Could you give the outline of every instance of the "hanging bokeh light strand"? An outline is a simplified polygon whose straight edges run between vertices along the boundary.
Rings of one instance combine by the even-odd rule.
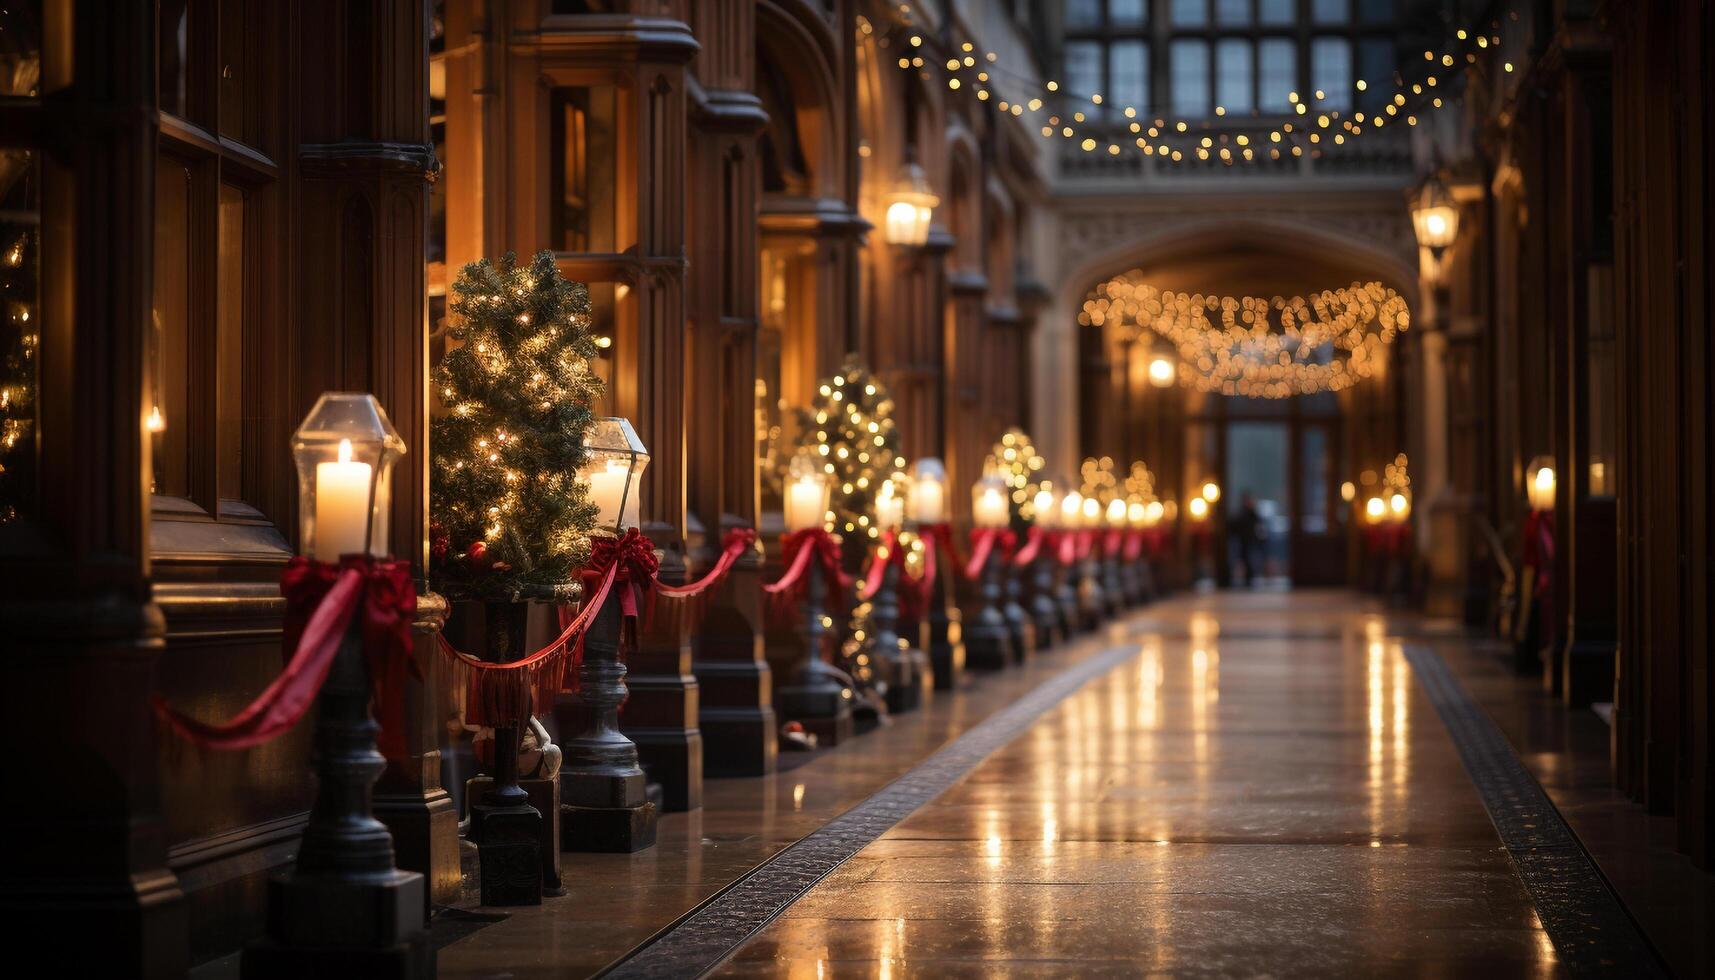
[[[1167,340],[1179,354],[1179,382],[1207,393],[1273,398],[1342,390],[1379,371],[1395,335],[1409,327],[1410,313],[1403,296],[1375,281],[1301,296],[1268,298],[1164,291],[1141,281],[1141,270],[1133,270],[1097,285],[1087,296],[1077,319],[1083,326],[1114,327],[1135,339],[1147,329]]]
[[[1319,158],[1327,145],[1342,146],[1396,122],[1415,127],[1423,114],[1446,106],[1456,73],[1501,49],[1503,17],[1489,18],[1486,29],[1471,24],[1448,31],[1441,45],[1423,50],[1424,74],[1409,80],[1403,66],[1387,79],[1355,79],[1353,88],[1356,93],[1387,93],[1374,101],[1372,111],[1339,109],[1324,91],[1289,93],[1286,120],[1247,131],[1212,128],[1233,123],[1224,106],[1215,105],[1213,119],[1182,118],[1116,103],[1095,92],[1070,92],[1056,80],[1040,81],[1033,73],[1010,70],[993,51],[983,50],[971,40],[949,36],[944,49],[913,4],[900,3],[898,19],[883,32],[878,44],[902,49],[895,62],[901,70],[921,72],[926,80],[939,69],[949,90],[967,92],[1013,117],[1029,116],[1043,138],[1073,141],[1085,152],[1118,156],[1128,148],[1113,132],[1082,128],[1087,125],[1123,126],[1130,144],[1145,155],[1174,163],[1216,161],[1229,165],[1311,155]],[[859,17],[859,31],[870,36],[878,31],[872,21]],[[1018,99],[1001,98],[1003,85],[1009,93],[1026,93]],[[1506,21],[1517,21],[1517,11],[1509,11]],[[1505,62],[1504,71],[1514,71],[1513,63]]]

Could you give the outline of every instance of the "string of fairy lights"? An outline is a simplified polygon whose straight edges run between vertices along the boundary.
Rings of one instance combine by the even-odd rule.
[[[1114,326],[1135,336],[1149,329],[1172,345],[1179,355],[1179,382],[1205,392],[1271,398],[1342,390],[1380,370],[1386,346],[1410,325],[1410,312],[1403,296],[1375,281],[1302,296],[1268,298],[1165,291],[1138,281],[1142,271],[1132,270],[1099,284],[1088,294],[1077,318],[1081,326]]]
[[[1326,145],[1342,146],[1397,123],[1415,127],[1424,114],[1448,105],[1453,74],[1502,46],[1503,17],[1485,17],[1449,31],[1440,45],[1423,50],[1422,76],[1400,69],[1386,79],[1355,79],[1355,92],[1387,92],[1369,111],[1340,109],[1323,90],[1288,93],[1288,119],[1254,129],[1214,127],[1217,120],[1231,126],[1225,105],[1213,106],[1214,120],[1151,113],[1144,107],[1114,102],[1098,92],[1071,92],[1057,80],[1038,81],[1032,73],[1012,70],[996,54],[949,30],[944,51],[925,19],[910,2],[897,5],[898,17],[878,38],[879,46],[903,48],[895,63],[901,70],[919,72],[928,81],[938,69],[947,88],[970,93],[979,101],[994,103],[998,111],[1022,118],[1028,115],[1042,137],[1073,142],[1085,152],[1119,156],[1128,145],[1095,127],[1121,124],[1131,145],[1146,156],[1174,163],[1216,161],[1229,165],[1304,156],[1320,157]],[[858,30],[868,36],[878,32],[873,22],[860,17]],[[1508,10],[1504,20],[1518,21],[1517,10]],[[1516,67],[1508,60],[1501,67],[1510,74]]]

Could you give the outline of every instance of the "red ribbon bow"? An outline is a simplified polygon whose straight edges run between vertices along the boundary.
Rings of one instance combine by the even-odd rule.
[[[599,580],[606,577],[610,569],[614,571],[614,584],[621,587],[619,595],[624,616],[635,618],[639,616],[638,593],[644,589],[653,589],[660,564],[655,555],[653,544],[635,528],[630,528],[615,538],[596,538],[592,543],[591,557],[584,574],[587,580]]]
[[[773,583],[765,584],[762,590],[771,595],[796,595],[805,587],[805,571],[813,560],[820,565],[832,591],[837,592],[850,584],[841,570],[841,548],[839,539],[819,526],[792,533],[785,539],[783,556],[787,569],[780,579]]]

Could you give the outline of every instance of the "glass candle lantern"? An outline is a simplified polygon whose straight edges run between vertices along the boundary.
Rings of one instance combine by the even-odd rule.
[[[1187,506],[1190,518],[1194,523],[1200,523],[1206,520],[1210,510],[1208,501],[1204,497],[1198,496],[1191,498]]]
[[[1075,490],[1069,490],[1060,499],[1060,526],[1070,530],[1079,528],[1082,522],[1083,502],[1082,494]]]
[[[883,480],[874,501],[875,513],[875,526],[881,531],[898,530],[904,522],[908,478],[902,475],[892,479]]]
[[[1107,504],[1106,511],[1106,526],[1111,529],[1119,529],[1126,526],[1128,509],[1125,499],[1116,497]]]
[[[1133,499],[1126,504],[1126,519],[1130,527],[1134,529],[1140,529],[1147,526],[1147,505],[1140,499]]]
[[[1408,518],[1410,511],[1410,500],[1405,494],[1395,492],[1389,499],[1389,510],[1391,519],[1395,523],[1402,523]]]
[[[1085,497],[1082,501],[1082,511],[1080,521],[1080,526],[1086,529],[1095,529],[1101,527],[1104,510],[1099,500],[1094,497]]]
[[[1533,510],[1546,512],[1554,510],[1556,494],[1556,474],[1552,459],[1546,456],[1534,457],[1526,471],[1526,489],[1529,505]]]
[[[1045,488],[1038,491],[1033,500],[1034,520],[1037,525],[1045,529],[1051,529],[1058,526],[1060,517],[1058,502],[1055,493],[1050,489]]]
[[[1432,177],[1421,189],[1412,208],[1413,225],[1419,244],[1430,251],[1437,260],[1456,239],[1459,225],[1459,210],[1451,192],[1439,178]]]
[[[1367,523],[1374,525],[1380,523],[1386,515],[1387,511],[1386,503],[1378,496],[1372,496],[1366,501],[1365,510],[1365,516]]]
[[[1221,497],[1221,488],[1215,481],[1209,480],[1204,483],[1201,488],[1201,495],[1204,500],[1211,504],[1218,502]]]
[[[823,526],[827,518],[831,491],[831,481],[823,466],[817,463],[808,453],[795,456],[788,468],[783,504],[784,523],[789,534]]]
[[[908,498],[908,513],[911,519],[921,525],[939,524],[946,522],[946,471],[940,460],[931,456],[917,460],[912,467],[912,482]]]
[[[1144,520],[1145,526],[1152,527],[1158,524],[1165,515],[1165,505],[1159,500],[1149,502],[1146,506]]]
[[[1167,388],[1174,385],[1177,373],[1173,362],[1164,356],[1156,356],[1148,365],[1148,377],[1151,384],[1158,388]]]
[[[906,164],[885,216],[885,235],[888,242],[895,245],[921,246],[927,242],[934,207],[938,206],[939,200],[931,191],[926,175],[922,167],[914,162]]]
[[[325,392],[318,400],[293,435],[292,450],[299,478],[300,552],[320,562],[334,562],[349,554],[387,555],[392,467],[407,449],[374,395],[355,392]]]
[[[973,523],[976,527],[996,529],[1008,526],[1010,522],[1010,507],[1008,489],[1004,478],[995,473],[989,473],[974,483],[972,487],[972,513]]]
[[[586,436],[587,458],[577,477],[589,487],[591,500],[598,508],[595,532],[616,535],[639,526],[640,494],[641,477],[649,462],[650,454],[627,419],[614,417],[595,419]]]

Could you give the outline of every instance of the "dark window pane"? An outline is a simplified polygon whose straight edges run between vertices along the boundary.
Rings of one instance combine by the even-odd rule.
[[[150,423],[155,493],[177,496],[190,496],[190,475],[187,436],[190,427],[191,329],[191,305],[192,175],[188,167],[173,158],[161,156],[156,165],[156,185],[154,278],[150,341]]]
[[[1296,0],[1257,0],[1257,17],[1260,24],[1271,26],[1291,25],[1296,19]]]
[[[1147,20],[1148,0],[1109,0],[1108,16],[1110,26],[1133,27],[1141,25]]]
[[[1172,93],[1172,112],[1184,116],[1203,116],[1208,114],[1210,105],[1209,51],[1207,43],[1199,40],[1182,39],[1173,42],[1171,51]]]
[[[1616,419],[1618,402],[1616,340],[1612,315],[1613,265],[1591,264],[1588,273],[1588,355],[1585,362],[1587,375],[1588,397],[1581,407],[1582,420],[1588,439],[1588,495],[1592,497],[1609,497],[1615,494],[1615,463],[1617,451]]]
[[[246,306],[245,273],[245,196],[241,189],[223,183],[220,189],[217,259],[216,330],[216,468],[218,497],[241,501],[244,497],[242,482],[244,435],[244,330]]]
[[[15,148],[0,148],[0,526],[35,514],[37,502],[37,411],[39,330],[40,168],[34,151]]]
[[[43,32],[41,0],[13,1],[0,6],[0,98],[13,97],[26,98],[39,96],[41,87]]]
[[[1072,99],[1087,100],[1091,94],[1101,93],[1105,83],[1103,77],[1103,46],[1100,42],[1088,41],[1073,41],[1065,44],[1065,90]]]
[[[1065,26],[1070,29],[1098,27],[1101,25],[1101,0],[1068,0],[1065,7]]]
[[[1365,90],[1358,95],[1358,106],[1366,111],[1374,111],[1386,104],[1392,90],[1395,50],[1393,42],[1385,39],[1364,39],[1358,46],[1358,78],[1365,82]]]
[[[1222,39],[1217,46],[1216,104],[1224,107],[1228,113],[1248,113],[1254,110],[1252,53],[1250,41],[1241,39]]]
[[[617,151],[616,136],[616,92],[610,87],[570,88],[557,90],[553,102],[551,143],[553,155],[551,177],[552,232],[554,247],[564,252],[604,253],[622,250],[615,236],[615,212]]]
[[[1215,10],[1217,23],[1224,26],[1245,26],[1251,22],[1251,0],[1215,0]]]
[[[246,46],[247,41],[256,35],[250,23],[252,0],[222,0],[219,13],[220,44],[219,49],[219,80],[218,84],[219,130],[222,135],[243,141],[256,142],[248,112],[250,100],[246,95],[251,84]]]
[[[1184,27],[1205,26],[1208,21],[1208,0],[1171,0],[1170,22],[1173,27]]]
[[[1301,431],[1301,483],[1299,497],[1299,529],[1305,533],[1320,534],[1328,531],[1328,486],[1330,478],[1331,464],[1328,449],[1328,434],[1324,428],[1306,425]]]
[[[1110,50],[1110,92],[1107,97],[1115,106],[1122,107],[1129,106],[1137,108],[1140,113],[1147,113],[1150,107],[1148,47],[1143,41],[1121,41],[1113,44]]]
[[[1271,38],[1260,41],[1258,49],[1259,108],[1266,112],[1288,112],[1291,108],[1289,95],[1297,89],[1296,45],[1292,40],[1281,38]]]
[[[1359,0],[1359,21],[1366,23],[1385,23],[1392,22],[1397,14],[1397,5],[1396,0]]]
[[[1351,64],[1351,48],[1349,42],[1342,38],[1320,37],[1313,40],[1312,55],[1312,85],[1314,90],[1322,93],[1321,103],[1316,107],[1344,111],[1350,108],[1352,87]]]
[[[157,12],[158,45],[157,58],[157,71],[159,82],[159,107],[162,111],[181,116],[187,116],[187,85],[189,73],[189,0],[160,0]]]
[[[1350,0],[1313,0],[1312,7],[1312,14],[1313,22],[1319,24],[1337,24],[1347,22],[1350,18]]]

